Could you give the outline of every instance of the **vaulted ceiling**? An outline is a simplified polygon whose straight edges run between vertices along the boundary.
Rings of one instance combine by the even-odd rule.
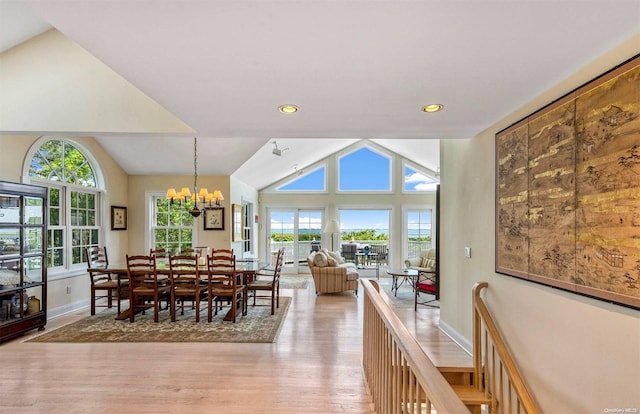
[[[193,136],[199,136],[199,174],[231,175],[259,189],[311,163],[361,139],[370,139],[434,171],[439,167],[436,140],[472,137],[612,48],[638,34],[640,26],[640,0],[588,1],[516,0],[345,0],[341,1],[285,0],[276,1],[214,0],[3,0],[0,4],[0,50],[5,56],[13,47],[46,30],[54,28],[187,126],[184,131],[140,130],[108,130],[98,123],[81,131],[30,128],[26,125],[0,133],[73,133],[93,136],[129,174],[192,174]],[[434,114],[423,113],[420,108],[429,103],[442,103],[445,110]],[[300,106],[299,113],[288,115],[277,111],[282,103]],[[15,80],[2,75],[0,66],[0,93]],[[291,148],[278,157],[272,154],[274,140],[282,147]],[[62,97],[54,104],[73,112],[73,105]],[[77,105],[93,105],[99,94]]]

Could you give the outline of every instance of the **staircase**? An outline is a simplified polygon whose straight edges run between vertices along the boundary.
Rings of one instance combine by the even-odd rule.
[[[415,337],[423,350],[450,385],[471,413],[491,412],[508,413],[537,413],[538,409],[526,388],[493,319],[480,295],[481,291],[489,285],[480,282],[473,288],[474,310],[474,349],[480,351],[473,355],[469,355],[455,342],[439,329],[439,310],[422,309],[417,313],[401,309],[394,310],[408,329]]]

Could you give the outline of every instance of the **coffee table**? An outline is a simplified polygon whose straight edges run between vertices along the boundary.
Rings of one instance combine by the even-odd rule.
[[[392,276],[392,292],[394,292],[394,296],[397,296],[397,291],[400,286],[406,282],[412,285],[412,289],[415,289],[415,284],[419,274],[418,270],[408,269],[387,269],[386,273]],[[401,280],[399,283],[399,278]]]

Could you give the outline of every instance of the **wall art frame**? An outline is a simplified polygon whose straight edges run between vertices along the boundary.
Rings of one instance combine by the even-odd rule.
[[[225,226],[224,217],[224,207],[208,207],[203,210],[204,215],[203,220],[203,230],[224,230]]]
[[[119,206],[111,206],[111,230],[127,230],[127,207]]]
[[[640,54],[634,57],[496,134],[495,270],[499,273],[524,279],[640,310],[640,179]]]

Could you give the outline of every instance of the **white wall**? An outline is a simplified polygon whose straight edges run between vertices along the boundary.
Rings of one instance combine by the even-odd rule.
[[[640,52],[640,35],[592,62],[583,69],[503,119],[479,135],[467,140],[442,141],[441,146],[441,303],[441,325],[470,341],[472,336],[471,315],[471,288],[476,281],[487,281],[489,286],[486,298],[501,330],[504,334],[528,385],[544,413],[602,413],[615,408],[640,408],[640,311],[630,309],[495,273],[494,268],[495,181],[494,164],[494,145],[495,133]],[[472,259],[464,258],[464,246],[472,247]]]
[[[230,198],[232,204],[238,204],[242,205],[244,202],[253,204],[254,211],[254,215],[259,215],[259,207],[258,190],[239,180],[232,177],[231,178],[231,189]],[[260,235],[259,227],[254,220],[251,223],[253,230],[252,251],[254,255],[258,256],[258,242]],[[239,258],[243,257],[243,242],[233,242],[232,240],[231,244],[235,254]]]

